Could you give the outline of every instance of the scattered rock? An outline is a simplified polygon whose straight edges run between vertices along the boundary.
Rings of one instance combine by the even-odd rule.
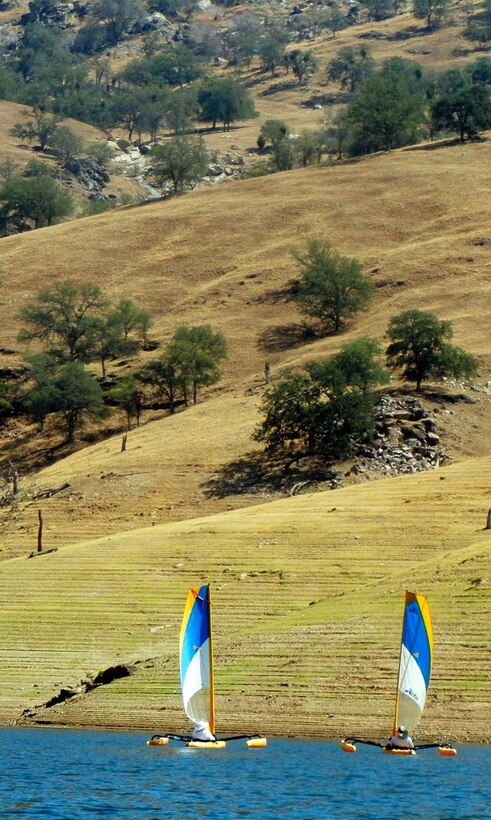
[[[357,453],[358,457],[350,472],[355,475],[365,475],[369,477],[369,472],[377,472],[386,475],[408,474],[436,468],[449,457],[440,445],[440,438],[436,432],[437,423],[418,399],[407,397],[381,396],[376,409],[376,432],[371,442],[360,446]]]

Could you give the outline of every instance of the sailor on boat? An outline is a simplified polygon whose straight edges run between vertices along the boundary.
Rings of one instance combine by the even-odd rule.
[[[385,748],[390,749],[414,749],[414,744],[412,739],[409,734],[407,729],[402,725],[397,728],[396,733],[390,738]]]
[[[216,737],[213,734],[210,729],[209,723],[203,720],[204,721],[200,721],[196,724],[192,734],[192,740],[207,741],[213,742],[216,741]]]

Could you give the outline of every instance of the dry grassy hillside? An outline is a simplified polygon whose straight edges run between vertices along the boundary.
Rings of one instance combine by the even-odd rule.
[[[244,182],[236,182],[164,202],[151,203],[2,240],[0,252],[5,288],[2,297],[1,347],[17,348],[18,312],[42,287],[67,276],[75,282],[93,282],[102,285],[113,298],[128,295],[151,310],[155,318],[155,336],[166,337],[181,322],[210,321],[228,335],[233,356],[227,370],[233,379],[249,377],[261,370],[265,355],[257,349],[257,342],[282,324],[298,320],[298,313],[287,299],[288,286],[298,271],[290,252],[292,248],[305,248],[308,238],[330,239],[343,253],[359,256],[380,288],[374,310],[357,322],[356,333],[384,331],[387,315],[409,304],[436,309],[455,322],[457,344],[465,342],[477,355],[490,356],[491,340],[476,317],[486,317],[489,288],[490,178],[490,143],[486,140],[472,144],[444,146],[428,145],[365,158],[355,163],[295,171]],[[338,346],[339,338],[317,343],[314,353]]]
[[[100,442],[21,480],[21,489],[46,488],[70,481],[70,490],[43,501],[45,547],[58,546],[58,551],[26,562],[25,553],[35,547],[38,504],[25,501],[1,510],[0,557],[23,556],[0,562],[0,722],[17,720],[25,708],[33,709],[35,720],[82,725],[136,726],[159,730],[183,728],[178,692],[177,635],[187,586],[210,579],[214,588],[219,728],[334,736],[359,730],[382,738],[390,729],[404,587],[429,594],[437,640],[433,685],[420,735],[491,741],[489,718],[491,695],[489,531],[482,531],[489,506],[491,418],[489,394],[477,393],[478,402],[441,415],[452,456],[461,462],[439,471],[267,503],[273,496],[252,496],[208,497],[209,482],[227,463],[250,450],[265,361],[270,360],[274,374],[337,350],[342,342],[367,334],[382,338],[390,315],[409,307],[429,308],[455,324],[455,341],[480,357],[480,384],[490,379],[490,141],[463,145],[425,146],[369,157],[358,162],[292,172],[216,188],[4,239],[1,243],[0,344],[3,366],[20,360],[18,311],[42,288],[61,278],[101,284],[112,299],[128,296],[154,313],[154,336],[165,342],[180,323],[209,323],[226,334],[231,352],[224,379],[201,404],[171,418],[153,421],[130,434],[126,453],[119,453],[120,436]],[[297,271],[290,248],[304,248],[309,238],[330,239],[342,252],[359,257],[378,286],[374,306],[340,335],[306,342],[289,290]],[[115,663],[136,663],[136,674],[52,710],[35,709],[63,688]],[[16,427],[1,430],[4,458],[27,446]],[[49,451],[52,440],[37,438],[36,449]]]
[[[0,721],[17,719],[25,708],[33,710],[32,719],[43,722],[144,728],[165,731],[185,728],[178,691],[177,648],[179,626],[187,586],[209,580],[213,586],[218,727],[223,731],[238,730],[330,736],[359,731],[382,739],[390,729],[397,664],[404,588],[414,589],[429,595],[434,624],[435,656],[431,693],[418,737],[490,741],[491,657],[489,641],[491,532],[482,530],[489,499],[491,460],[486,458],[415,477],[385,480],[328,494],[307,495],[241,511],[146,529],[79,544],[31,561],[17,559],[0,564],[0,613],[2,642],[0,650]],[[87,676],[116,663],[136,664],[134,675],[98,689],[79,699],[47,709],[37,708],[64,687],[74,687]]]
[[[56,164],[54,158],[47,153],[42,154],[32,150],[28,144],[11,135],[10,131],[15,124],[25,121],[25,115],[31,111],[31,107],[0,100],[0,141],[2,161],[9,160],[17,164],[21,170],[29,160],[35,158],[55,168]],[[105,194],[125,195],[138,200],[143,198],[142,186],[135,181],[121,176],[118,171],[111,170],[111,179],[104,190]],[[98,129],[85,123],[68,118],[60,123],[67,126],[83,140],[85,146],[98,142],[106,142],[106,136]],[[83,191],[73,178],[71,188],[80,206],[86,199],[88,191]]]
[[[340,48],[347,46],[357,48],[363,46],[369,49],[377,65],[387,58],[397,56],[419,62],[428,73],[439,73],[451,68],[459,68],[483,55],[482,51],[463,36],[465,20],[459,9],[455,7],[452,20],[440,29],[428,31],[422,21],[407,13],[379,22],[366,22],[343,30],[334,37],[325,35],[315,40],[292,44],[291,48],[300,48],[313,51],[320,67],[305,85],[299,85],[292,76],[280,69],[274,78],[263,72],[259,64],[253,63],[250,70],[241,72],[241,80],[249,87],[259,113],[259,119],[237,124],[233,129],[233,141],[243,151],[254,148],[262,122],[271,118],[286,121],[294,133],[307,129],[319,129],[330,122],[340,103],[345,102],[335,83],[328,83],[326,79],[327,67]],[[206,134],[206,139],[211,148],[222,149],[227,148],[228,136],[218,131],[213,134]]]
[[[32,299],[39,288],[61,278],[101,284],[113,299],[128,295],[155,315],[155,336],[165,341],[180,323],[210,323],[226,334],[231,352],[224,379],[208,401],[173,418],[151,423],[130,435],[127,453],[121,455],[119,437],[98,444],[21,482],[24,489],[54,487],[69,479],[71,490],[42,503],[46,514],[45,541],[53,546],[139,526],[146,521],[161,523],[257,502],[257,496],[210,498],[207,483],[224,465],[251,450],[265,359],[271,361],[274,377],[284,369],[333,352],[345,341],[367,333],[383,339],[388,318],[401,309],[417,307],[433,310],[455,324],[455,341],[480,357],[480,382],[487,380],[491,364],[489,246],[491,223],[489,211],[489,141],[470,145],[399,151],[346,165],[293,172],[193,193],[175,200],[136,207],[3,240],[0,249],[4,285],[0,307],[0,347],[17,350],[18,310]],[[300,315],[287,295],[297,270],[289,249],[303,247],[309,237],[328,238],[344,252],[360,257],[379,286],[374,306],[338,337],[328,337],[306,344],[300,328]],[[477,404],[456,407],[439,418],[452,458],[489,453],[491,429],[488,394],[477,394]],[[3,509],[1,518],[3,558],[32,550],[37,526],[37,504],[21,502],[15,509]],[[12,458],[29,444],[10,425],[2,431],[4,458]],[[36,440],[36,459],[53,459],[50,429]],[[4,365],[16,360],[19,355],[3,355]]]

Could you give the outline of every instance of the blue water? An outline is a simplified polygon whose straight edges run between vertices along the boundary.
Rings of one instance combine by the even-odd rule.
[[[491,819],[491,747],[461,747],[457,758],[440,758],[435,749],[422,752],[416,757],[390,757],[375,749],[359,747],[356,754],[343,753],[337,744],[317,741],[270,740],[267,749],[249,750],[239,741],[229,744],[225,750],[190,750],[177,743],[164,747],[146,747],[147,735],[124,733],[1,729],[0,734],[0,817],[76,820],[80,818],[136,819],[175,818],[316,818],[428,818],[432,820]]]

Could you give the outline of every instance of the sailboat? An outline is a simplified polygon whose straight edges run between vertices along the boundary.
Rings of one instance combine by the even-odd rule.
[[[210,585],[205,585],[198,588],[189,588],[181,626],[179,647],[181,688],[184,710],[189,719],[196,727],[191,735],[170,734],[156,735],[147,741],[147,745],[166,745],[172,739],[184,742],[191,748],[222,749],[229,740],[245,739],[249,748],[260,748],[267,745],[267,739],[257,734],[231,736],[218,739],[215,734],[214,682]]]
[[[379,747],[386,753],[407,756],[416,754],[416,750],[438,748],[441,756],[455,756],[458,752],[448,743],[437,743],[414,745],[409,738],[409,744],[406,739],[418,724],[422,716],[430,681],[433,652],[433,634],[428,600],[425,596],[406,591],[397,683],[392,731],[392,736],[389,742],[384,744],[357,738],[345,738],[341,744],[344,751],[356,752],[356,742]]]

